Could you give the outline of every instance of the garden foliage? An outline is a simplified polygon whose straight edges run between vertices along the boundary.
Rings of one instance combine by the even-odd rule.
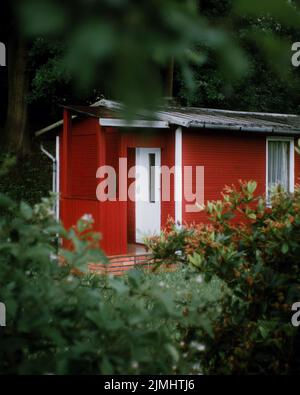
[[[191,265],[204,275],[205,280],[209,282],[212,277],[216,276],[226,283],[231,292],[226,294],[221,303],[222,313],[215,318],[213,324],[213,337],[208,337],[200,331],[192,334],[202,341],[205,337],[206,351],[199,355],[201,364],[205,372],[227,374],[284,374],[300,371],[299,352],[299,330],[291,325],[291,305],[300,300],[300,188],[296,188],[295,193],[290,194],[278,188],[272,192],[271,205],[267,205],[265,199],[255,196],[256,182],[240,182],[238,186],[225,187],[222,200],[208,203],[205,209],[210,220],[208,224],[188,225],[179,229],[171,222],[161,236],[148,240],[148,245],[158,259],[168,254],[170,259],[179,259]]]
[[[99,235],[93,233],[90,218],[84,216],[75,227],[67,232],[54,221],[51,210],[52,202],[45,199],[33,208],[23,202],[17,204],[4,195],[0,195],[0,301],[6,304],[6,327],[0,327],[0,374],[139,374],[188,373],[193,370],[193,357],[197,344],[190,347],[182,341],[189,327],[200,327],[207,332],[211,331],[209,314],[214,314],[214,308],[207,312],[209,305],[213,306],[221,296],[218,285],[202,293],[197,279],[181,272],[162,275],[149,275],[140,270],[133,271],[123,278],[114,278],[87,274],[87,263],[107,260],[99,248]],[[58,234],[69,240],[74,248],[67,250],[60,250],[58,258],[55,240]],[[197,364],[194,369],[200,370]]]
[[[211,223],[198,225],[188,225],[180,228],[170,221],[162,236],[148,240],[148,244],[156,258],[179,263],[185,267],[174,273],[150,274],[138,269],[121,278],[90,275],[87,271],[87,263],[107,260],[99,248],[99,235],[93,233],[90,218],[85,215],[75,227],[67,231],[54,221],[51,210],[52,202],[45,199],[33,208],[23,202],[17,203],[0,194],[0,301],[6,304],[6,327],[0,327],[0,373],[7,373],[67,374],[86,373],[184,373],[199,372],[217,374],[294,373],[299,371],[299,330],[291,325],[291,305],[300,299],[299,269],[300,257],[300,189],[296,187],[295,194],[289,194],[280,189],[275,190],[269,207],[263,198],[255,196],[256,182],[241,182],[238,187],[226,187],[223,200],[208,203],[206,209]],[[73,248],[57,252],[56,235],[69,240]]]

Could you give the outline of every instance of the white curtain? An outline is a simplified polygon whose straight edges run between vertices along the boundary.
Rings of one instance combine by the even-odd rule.
[[[273,187],[279,184],[282,185],[288,192],[290,184],[289,175],[290,160],[289,156],[290,148],[290,142],[286,141],[269,141],[268,146],[268,188],[269,190]]]

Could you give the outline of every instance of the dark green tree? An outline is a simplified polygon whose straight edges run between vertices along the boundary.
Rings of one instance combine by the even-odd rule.
[[[284,0],[273,2],[266,0],[248,2],[244,0],[201,1],[197,0],[153,0],[145,2],[130,0],[108,0],[88,2],[79,0],[61,2],[57,0],[5,0],[1,28],[9,39],[9,93],[5,127],[8,146],[18,152],[26,151],[29,136],[27,124],[28,116],[28,103],[40,104],[80,98],[93,98],[101,91],[108,97],[124,101],[130,109],[141,107],[151,108],[160,103],[164,92],[162,70],[172,70],[169,64],[174,63],[176,68],[175,91],[186,103],[200,105],[210,105],[257,110],[272,109],[288,111],[298,99],[295,84],[290,71],[290,46],[300,22],[298,6]],[[268,59],[270,64],[266,65],[261,59]],[[170,71],[167,80],[173,80]],[[273,71],[269,72],[271,64]]]

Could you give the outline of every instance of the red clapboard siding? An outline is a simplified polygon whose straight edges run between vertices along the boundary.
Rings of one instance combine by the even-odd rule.
[[[123,208],[120,202],[118,200],[112,201],[99,202],[100,215],[102,219],[101,221],[102,237],[101,245],[107,255],[118,253],[126,253],[127,245],[126,237],[124,238],[122,226],[120,226],[124,217],[123,212]],[[116,172],[117,177],[116,182],[116,198],[118,198],[118,184],[119,162],[119,156],[120,134],[118,129],[108,127],[110,128],[102,128],[103,137],[102,142],[104,145],[104,154],[105,160],[104,165],[113,167]],[[97,180],[98,185],[101,180]]]
[[[96,148],[96,135],[72,135],[71,164],[72,172],[71,189],[71,193],[73,196],[88,197],[96,197],[96,157],[97,153]]]
[[[100,231],[99,212],[99,203],[96,199],[96,179],[97,159],[98,155],[97,150],[97,141],[96,134],[99,129],[99,123],[97,119],[93,118],[70,120],[70,115],[65,109],[65,117],[63,133],[60,139],[60,153],[61,157],[60,166],[61,207],[60,214],[62,222],[67,229],[75,225],[80,217],[86,214],[91,214],[94,219],[94,227],[95,231]]]
[[[105,163],[115,166],[118,164],[118,157],[128,158],[128,151],[137,147],[161,148],[162,152],[162,165],[167,165],[172,167],[174,164],[174,131],[163,131],[151,130],[151,132],[142,130],[122,131],[116,128],[105,128],[105,138],[106,146],[105,155],[106,159]],[[134,218],[133,211],[135,210],[132,202],[117,201],[115,202],[108,202],[100,203],[100,214],[103,213],[102,227],[103,231],[103,248],[107,254],[123,254],[127,252],[128,236],[133,239],[135,232]],[[164,225],[168,215],[174,216],[174,202],[168,202],[162,206],[162,227]],[[130,228],[128,233],[128,223]],[[171,189],[173,184],[171,180]]]
[[[101,245],[107,255],[117,254],[120,253],[122,254],[127,252],[127,238],[123,236],[122,228],[120,225],[120,221],[123,215],[123,209],[122,205],[117,202],[109,201],[98,203],[100,206],[100,211],[105,210],[104,220],[102,224],[101,230],[102,236]]]
[[[72,135],[86,135],[95,134],[99,129],[99,121],[97,118],[91,117],[87,117],[89,118],[81,118],[83,119],[78,118],[72,121]]]
[[[266,162],[266,137],[261,135],[237,134],[230,134],[226,132],[213,133],[213,135],[199,131],[184,130],[183,135],[183,166],[204,166],[204,196],[205,202],[212,200],[216,200],[221,198],[221,192],[225,185],[237,184],[239,179],[248,180],[256,180],[258,184],[257,194],[265,194]],[[208,220],[203,212],[197,213],[189,213],[185,212],[185,206],[186,202],[183,197],[183,221],[192,222],[199,222]],[[193,177],[192,186],[195,193],[195,169],[193,169]]]
[[[61,208],[64,214],[63,223],[64,221],[64,226],[68,229],[76,224],[79,218],[86,214],[92,215],[94,220],[94,227],[95,231],[99,231],[98,225],[98,203],[96,200],[80,199],[70,198],[66,198],[62,200]]]
[[[118,130],[114,128],[108,128],[106,129],[105,138],[105,153],[106,151],[105,157],[105,161],[107,166],[112,166],[115,170],[118,176],[119,160],[119,154],[118,156],[119,146],[120,136]]]
[[[156,148],[161,148],[165,146],[167,141],[167,138],[169,134],[169,130],[151,130],[149,133],[149,130],[143,130],[137,129],[132,131],[126,132],[122,132],[122,144],[123,148],[128,147],[136,148],[134,147]]]
[[[71,154],[70,166],[71,166],[71,196],[88,197],[96,197],[96,180],[97,158],[97,143],[96,132],[99,126],[97,120],[93,118],[86,118],[88,119],[79,120],[72,123]]]

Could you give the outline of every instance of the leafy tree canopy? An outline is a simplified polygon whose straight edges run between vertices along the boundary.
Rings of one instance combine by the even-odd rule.
[[[98,99],[100,95],[123,101],[132,109],[138,106],[151,108],[160,103],[165,91],[166,74],[170,75],[170,65],[175,63],[174,95],[183,104],[257,111],[298,112],[299,94],[299,71],[291,65],[291,44],[298,40],[297,31],[300,24],[299,3],[295,1],[277,0],[255,0],[250,2],[245,0],[163,0],[150,0],[146,2],[131,0],[74,1],[42,0],[4,0],[1,14],[0,37],[8,42],[10,57],[8,89],[9,95],[6,103],[5,95],[1,96],[2,111],[7,111],[1,118],[11,147],[22,148],[26,141],[26,134],[42,125],[49,123],[60,115],[56,104],[66,102],[89,103]],[[0,75],[0,85],[7,87]],[[22,60],[26,52],[26,63]]]

